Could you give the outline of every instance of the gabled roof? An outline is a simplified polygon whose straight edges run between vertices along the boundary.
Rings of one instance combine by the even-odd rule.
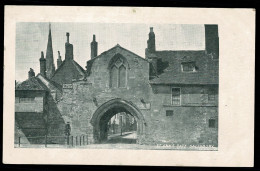
[[[80,74],[80,75],[84,76],[85,75],[85,71],[77,62],[72,59],[73,60],[64,60],[57,70],[56,70],[52,76],[52,79],[54,77],[57,72],[59,72],[60,69],[64,66],[66,62],[71,62],[73,65],[77,70]]]
[[[218,60],[213,59],[202,50],[203,51],[159,51],[155,52],[155,53],[159,59],[158,62],[158,76],[150,80],[150,84],[218,84],[219,77],[218,76]],[[196,67],[196,72],[182,72],[181,64],[186,62],[194,62]]]
[[[120,49],[129,53],[130,53],[135,56],[138,57],[138,58],[143,60],[149,62],[148,60],[134,53],[133,52],[122,47],[118,44],[108,50],[103,52],[99,55],[94,58],[91,59],[87,61],[87,66],[86,75],[89,75],[93,62],[98,58],[99,58],[105,55],[111,51],[113,50]]]
[[[94,58],[90,59],[88,62],[96,59],[100,57],[113,50],[117,48],[120,49],[121,49],[130,53],[136,56],[137,57],[142,59],[143,60],[147,61],[148,63],[148,60],[138,55],[131,51],[124,48],[118,44],[108,50],[103,52],[99,55]]]
[[[24,81],[15,88],[15,90],[33,90],[48,91],[41,81],[36,77],[32,77]]]

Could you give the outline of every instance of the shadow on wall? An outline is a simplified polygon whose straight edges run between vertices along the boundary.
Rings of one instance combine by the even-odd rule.
[[[47,133],[48,139],[48,143],[53,144],[64,144],[66,143],[65,132],[65,126],[66,124],[57,106],[57,104],[54,99],[50,96],[48,98],[48,103],[47,101],[49,116],[48,114],[47,129],[48,127]]]
[[[169,68],[169,62],[167,61],[163,62],[161,58],[159,60],[158,58],[157,65],[157,72],[159,76],[160,74],[164,73],[164,68],[165,70],[168,66]]]
[[[17,125],[16,134],[17,136],[22,138],[22,141],[25,141],[26,139],[26,143],[35,144],[43,144],[45,141],[44,137],[46,134],[46,123],[45,121],[42,113],[26,112],[16,112],[15,114],[15,118]]]
[[[66,142],[65,131],[65,122],[60,112],[57,107],[56,103],[53,98],[49,95],[46,97],[48,98],[47,102],[44,106],[44,111],[43,113],[31,112],[16,112],[15,114],[15,118],[17,125],[15,126],[17,126],[15,134],[16,135],[15,139],[17,139],[21,136],[21,141],[24,141],[24,143],[37,144],[44,144],[45,142],[45,136],[47,133],[47,143],[50,144],[63,144]]]

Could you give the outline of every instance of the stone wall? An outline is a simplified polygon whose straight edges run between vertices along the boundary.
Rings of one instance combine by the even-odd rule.
[[[139,109],[145,119],[144,134],[140,136],[138,142],[144,144],[150,144],[171,143],[197,145],[200,144],[208,144],[217,146],[218,132],[218,111],[217,86],[207,86],[189,85],[191,86],[178,85],[182,90],[182,101],[186,105],[176,106],[171,106],[171,86],[164,85],[154,88],[149,83],[149,62],[132,53],[119,47],[115,47],[108,51],[93,59],[89,75],[86,80],[76,81],[72,83],[72,88],[63,89],[63,96],[58,104],[58,108],[65,122],[70,122],[72,130],[71,134],[75,136],[88,134],[90,143],[94,143],[93,127],[90,122],[95,111],[103,104],[113,99],[119,98],[128,102]],[[127,87],[123,88],[110,88],[110,74],[108,65],[111,60],[117,54],[121,54],[127,61],[129,66],[127,69]],[[212,87],[216,96],[216,101],[208,103],[205,99],[207,94]],[[216,123],[214,128],[209,128],[209,119],[215,119]],[[166,116],[166,110],[172,110],[174,115]],[[202,98],[198,103],[191,103],[194,98]]]
[[[152,102],[151,105],[151,114],[150,119],[152,123],[149,125],[151,126],[150,130],[154,130],[151,135],[146,138],[151,137],[149,141],[150,144],[163,143],[170,143],[192,145],[205,144],[217,146],[218,132],[218,105],[217,90],[217,86],[216,86],[182,85],[163,86],[159,86],[153,87],[153,94],[151,97]],[[171,104],[171,87],[181,87],[181,106],[175,106]],[[209,89],[215,90],[215,94],[216,98],[214,101],[207,101],[207,94]],[[209,119],[215,119],[215,128],[209,128]],[[167,116],[165,111],[172,111],[172,115]],[[186,103],[190,101],[197,102],[195,103]],[[195,100],[191,99],[195,97]]]
[[[108,101],[116,98],[120,98],[132,103],[138,107],[145,116],[149,109],[149,105],[145,106],[141,101],[142,98],[147,103],[149,103],[149,98],[151,90],[149,82],[149,63],[145,60],[134,54],[120,48],[114,48],[114,49],[95,59],[92,65],[91,72],[87,80],[83,81],[79,81],[73,82],[73,89],[63,89],[63,95],[62,99],[59,103],[59,108],[62,112],[63,118],[67,121],[71,122],[72,132],[70,132],[74,135],[89,134],[89,138],[93,143],[93,127],[90,122],[93,114],[99,106]],[[108,66],[109,61],[118,53],[119,53],[126,58],[130,68],[127,68],[127,87],[123,88],[110,88],[109,85],[110,78]]]

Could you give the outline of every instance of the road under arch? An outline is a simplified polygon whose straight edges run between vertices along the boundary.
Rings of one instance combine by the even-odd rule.
[[[94,142],[97,143],[101,143],[107,140],[108,134],[108,124],[107,124],[112,117],[116,114],[119,113],[124,112],[127,114],[132,115],[135,119],[137,123],[137,143],[139,143],[140,138],[144,135],[145,129],[145,121],[143,116],[139,109],[133,104],[125,100],[121,99],[113,99],[103,104],[97,109],[93,115],[91,120],[91,124],[93,125]]]

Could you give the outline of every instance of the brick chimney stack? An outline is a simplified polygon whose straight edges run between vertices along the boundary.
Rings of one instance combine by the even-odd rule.
[[[70,34],[67,32],[66,34],[67,38],[67,42],[65,44],[65,60],[72,60],[73,58],[73,45],[69,43],[69,38]]]
[[[96,41],[96,37],[97,36],[93,35],[93,39],[91,43],[91,59],[97,56],[98,48],[98,43]]]
[[[212,54],[214,58],[219,58],[219,42],[218,29],[218,25],[205,25],[205,49],[207,54]]]
[[[40,74],[45,77],[46,77],[46,59],[44,58],[44,54],[42,50],[41,53],[41,58],[39,59],[40,63]]]
[[[153,30],[153,27],[150,27],[150,31],[148,35],[149,39],[148,37],[147,44],[147,48],[145,50],[145,57],[150,63],[150,67],[152,67],[155,73],[153,74],[157,75],[158,69],[157,67],[158,57],[157,58],[155,51],[156,53],[155,42],[155,34]]]
[[[156,51],[155,44],[155,35],[153,31],[153,27],[150,27],[149,40],[148,38],[147,44],[147,48],[150,53],[152,53]]]
[[[58,51],[58,55],[57,64],[57,68],[59,68],[62,63],[62,60],[60,55],[60,51]]]
[[[28,73],[28,77],[29,79],[35,76],[35,73],[33,69],[31,67]]]

